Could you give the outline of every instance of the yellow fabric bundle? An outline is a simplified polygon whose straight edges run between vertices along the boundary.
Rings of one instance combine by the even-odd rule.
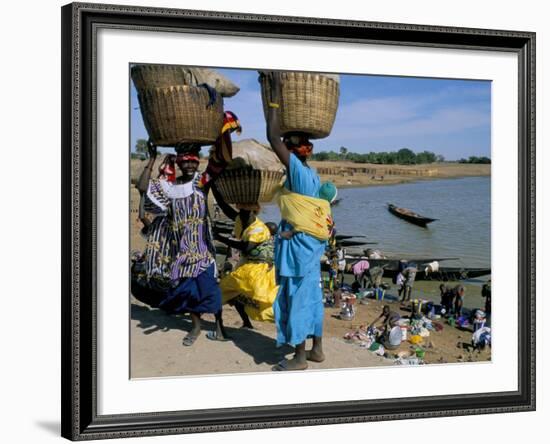
[[[412,344],[418,344],[422,342],[423,340],[421,336],[419,335],[414,335],[410,337],[409,342]]]
[[[242,223],[240,217],[236,219],[234,227],[234,236],[239,239],[254,243],[262,243],[268,241],[271,237],[271,235],[268,228],[260,219],[256,218],[243,232]]]
[[[275,267],[265,263],[247,263],[240,266],[234,271],[221,279],[220,283],[220,287],[222,294],[222,304],[225,304],[235,299],[243,303],[247,314],[252,320],[274,322],[274,315],[272,307],[278,292],[275,275]]]
[[[222,305],[234,300],[243,302],[247,315],[253,320],[274,322],[274,315],[272,307],[278,292],[275,275],[275,267],[267,263],[252,263],[243,263],[234,271],[222,278],[220,282],[220,289],[222,293]],[[268,227],[257,217],[243,232],[241,219],[237,218],[234,230],[235,237],[245,241],[259,244],[269,241],[271,237]]]
[[[323,199],[315,198],[291,192],[283,187],[277,194],[275,199],[280,209],[282,218],[292,225],[295,231],[303,232],[324,241],[329,239],[332,225],[332,221],[331,210],[329,202]]]

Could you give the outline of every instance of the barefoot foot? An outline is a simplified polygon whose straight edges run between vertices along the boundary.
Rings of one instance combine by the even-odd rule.
[[[319,363],[324,361],[325,360],[325,356],[323,352],[312,349],[313,350],[306,351],[306,358],[308,361],[319,362]]]
[[[307,370],[308,366],[307,362],[303,362],[293,358],[294,359],[286,360],[288,359],[283,360],[273,367],[273,371],[284,371]]]
[[[187,346],[191,346],[194,344],[198,337],[199,333],[190,332],[183,338],[182,345]]]
[[[230,340],[231,338],[230,336],[226,334],[222,334],[222,333],[216,330],[211,330],[213,331],[208,331],[206,335],[207,339],[215,341],[219,341],[224,342]]]

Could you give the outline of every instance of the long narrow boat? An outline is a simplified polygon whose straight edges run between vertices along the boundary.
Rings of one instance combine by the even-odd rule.
[[[354,240],[348,239],[338,240],[337,238],[337,243],[341,245],[339,246],[346,247],[359,247],[365,245],[377,245],[377,242],[367,242],[359,240]]]
[[[353,240],[353,238],[364,238],[367,236],[359,235],[347,235],[344,234],[340,235],[336,235],[336,241],[343,247],[357,247],[365,245],[377,245],[377,242],[369,242],[361,240]],[[214,232],[222,234],[231,234],[234,228],[234,224],[230,223],[220,223],[216,221],[213,225],[212,228]]]
[[[371,266],[384,266],[388,268],[393,268],[397,269],[402,258],[390,257],[382,259],[369,259],[368,257],[364,256],[350,254],[346,254],[345,259],[350,263],[354,263],[360,260],[367,260]],[[406,262],[416,264],[416,266],[420,268],[424,268],[428,264],[435,261],[439,262],[451,260],[460,260],[460,258],[454,257],[424,257],[420,258],[418,257],[412,258],[408,257],[410,258],[405,258]]]
[[[416,275],[416,280],[450,281],[454,281],[467,279],[471,279],[492,274],[490,268],[453,267],[440,267],[439,271],[427,274],[425,273],[424,269],[419,269]],[[392,267],[388,268],[384,267],[384,277],[392,279],[396,277],[398,273],[397,269]],[[321,271],[328,271],[330,267],[327,263],[321,263]],[[345,274],[352,274],[352,270],[346,270]]]
[[[440,267],[438,271],[427,274],[425,273],[424,269],[419,269],[416,275],[416,280],[450,281],[454,281],[467,279],[471,279],[492,274],[491,273],[491,268],[453,267]],[[384,270],[384,276],[392,279],[397,276],[398,270],[392,269],[388,270]]]
[[[491,268],[485,268],[451,267],[440,267],[438,272],[434,272],[426,275],[422,266],[420,265],[429,259],[421,259],[416,261],[419,268],[415,280],[452,281],[470,279],[491,274]],[[370,266],[382,266],[384,269],[384,277],[392,279],[398,274],[398,260],[392,259],[375,260],[369,259]],[[216,243],[216,248],[217,254],[222,255],[227,254],[227,248],[224,244]],[[321,264],[321,270],[325,271],[329,271],[329,265],[323,262]],[[346,270],[345,274],[353,274],[351,270]],[[452,258],[439,258],[439,261]]]
[[[388,204],[388,208],[389,212],[402,219],[406,221],[414,224],[419,226],[426,227],[426,225],[439,219],[430,218],[420,215],[408,209],[398,207],[392,204]]]

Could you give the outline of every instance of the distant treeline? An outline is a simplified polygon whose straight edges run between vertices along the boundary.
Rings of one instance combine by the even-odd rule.
[[[331,151],[323,151],[312,154],[312,160],[321,161],[333,161],[344,160],[359,163],[388,164],[400,164],[404,165],[423,164],[445,161],[444,157],[429,151],[424,151],[419,153],[415,153],[411,150],[407,148],[403,148],[397,151],[391,152],[372,152],[364,154],[349,152],[345,147],[341,147],[339,152]]]
[[[491,164],[491,159],[487,157],[483,157],[471,156],[467,159],[462,158],[458,161],[459,163],[480,164]]]
[[[340,147],[339,152],[331,151],[325,151],[315,152],[310,159],[317,161],[341,161],[343,160],[358,163],[410,165],[421,164],[427,164],[446,161],[444,156],[428,151],[423,151],[417,154],[408,148],[403,148],[397,151],[387,152],[371,152],[364,154],[351,152],[345,147]],[[135,152],[131,152],[131,158],[145,159],[148,157],[147,142],[145,139],[137,139],[135,147]],[[491,164],[491,159],[487,157],[470,156],[468,159],[462,159],[450,162],[477,164]]]
[[[387,152],[371,152],[364,154],[350,152],[346,147],[341,147],[339,152],[331,151],[325,151],[317,152],[312,155],[312,160],[321,161],[336,161],[343,160],[358,163],[387,164],[412,165],[419,164],[428,164],[438,162],[445,162],[444,156],[428,151],[423,151],[417,154],[408,148],[403,148],[397,151]],[[490,164],[491,160],[486,157],[481,157],[471,156],[467,159],[461,159],[457,162],[462,163]]]

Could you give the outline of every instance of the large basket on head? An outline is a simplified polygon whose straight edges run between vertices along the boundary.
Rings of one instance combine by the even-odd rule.
[[[215,186],[226,202],[234,204],[253,204],[261,202],[270,202],[273,198],[275,193],[280,186],[284,173],[280,171],[274,171],[260,170],[248,168],[226,170],[215,180]]]
[[[209,95],[207,89],[203,87],[186,85],[177,85],[168,87],[146,88],[139,90],[138,97],[145,126],[152,141],[158,146],[173,146],[180,142],[191,143],[198,143],[206,145],[214,143],[220,133],[223,122],[223,98],[218,94],[215,103],[209,107]]]
[[[131,67],[131,76],[135,86],[138,91],[147,88],[159,88],[177,85],[196,85],[196,81],[192,73],[192,71],[181,66],[167,65],[153,65],[139,64]]]
[[[334,76],[328,76],[317,73],[295,72],[281,72],[281,96],[278,110],[281,134],[296,132],[301,132],[309,134],[311,138],[315,139],[327,137],[331,132],[334,122],[338,105],[339,95],[339,83]],[[264,114],[266,118],[271,95],[271,90],[269,80],[266,76],[260,76]]]

